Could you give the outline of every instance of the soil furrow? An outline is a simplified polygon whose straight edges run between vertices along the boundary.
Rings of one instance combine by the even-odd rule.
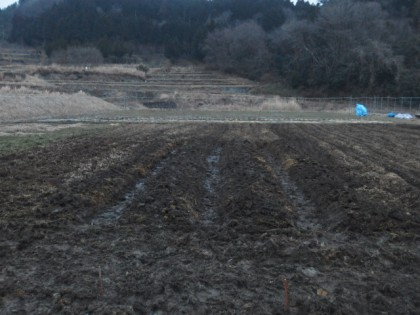
[[[304,195],[297,186],[291,179],[287,172],[281,167],[274,160],[272,156],[268,156],[267,160],[270,164],[284,192],[293,205],[297,214],[296,227],[301,230],[306,231],[314,232],[320,229],[321,225],[318,218],[316,216],[316,211],[314,206]]]
[[[104,212],[91,221],[91,224],[95,225],[100,224],[115,224],[131,204],[138,194],[145,193],[146,187],[145,186],[148,179],[146,178],[140,178],[135,184],[134,188],[127,192],[124,196],[122,201],[121,201]],[[164,157],[153,169],[151,172],[151,176],[153,177],[158,175],[166,165],[170,157]],[[172,151],[171,150],[170,155],[176,155],[176,149]]]
[[[206,207],[206,212],[204,216],[204,224],[208,225],[213,223],[216,219],[217,215],[216,210],[217,205],[216,203],[217,199],[216,192],[216,187],[220,181],[220,171],[219,166],[220,156],[223,150],[221,147],[217,147],[207,158],[208,167],[207,170],[207,175],[205,181],[205,188],[207,193],[205,197],[205,201],[204,203]]]
[[[418,284],[420,279],[419,225],[420,221],[419,188],[406,182],[409,166],[419,173],[414,147],[402,153],[400,144],[393,146],[408,128],[401,127],[333,125],[329,126],[242,124],[179,124],[139,125],[113,126],[107,131],[72,138],[23,153],[0,157],[2,185],[0,191],[0,314],[15,314],[282,314],[283,278],[289,279],[290,314],[415,314],[420,305]],[[376,144],[370,147],[368,138],[357,143],[358,136],[368,132],[375,135]],[[412,134],[403,141],[411,141],[418,136],[418,129],[408,129]],[[393,166],[400,171],[401,178],[388,174]],[[412,159],[410,163],[399,166],[399,159]]]

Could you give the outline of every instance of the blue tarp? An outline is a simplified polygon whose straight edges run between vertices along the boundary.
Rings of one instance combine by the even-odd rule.
[[[356,116],[361,116],[359,117],[366,116],[368,115],[368,111],[366,107],[365,106],[361,104],[357,104],[355,110]]]
[[[392,118],[393,118],[397,115],[393,112],[389,112],[387,115],[387,117]]]

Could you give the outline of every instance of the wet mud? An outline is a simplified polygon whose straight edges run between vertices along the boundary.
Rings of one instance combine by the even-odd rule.
[[[59,141],[24,152],[0,155],[0,314],[416,314],[420,308],[420,241],[420,128],[413,126],[384,125],[166,124],[134,124],[113,127]],[[284,278],[289,282],[289,310],[284,309]]]

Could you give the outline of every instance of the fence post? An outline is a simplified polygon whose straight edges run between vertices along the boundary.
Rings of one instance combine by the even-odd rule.
[[[374,113],[377,114],[378,113],[377,108],[377,103],[376,96],[374,96],[373,98],[373,102],[374,106],[373,104],[374,109]]]

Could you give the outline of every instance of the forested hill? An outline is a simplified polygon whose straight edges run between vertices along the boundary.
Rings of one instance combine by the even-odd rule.
[[[363,89],[369,93],[387,92],[419,96],[420,44],[420,0],[326,0],[315,6],[301,0],[294,4],[288,0],[20,0],[19,5],[14,7],[10,27],[9,40],[15,42],[44,48],[47,54],[72,46],[96,46],[105,58],[135,54],[146,46],[161,47],[168,58],[176,58],[203,60],[217,68],[256,79],[266,76],[280,77],[293,88],[321,87],[326,91]],[[0,22],[2,16],[10,15],[9,10],[0,11]]]
[[[143,44],[164,45],[168,57],[203,57],[202,48],[207,33],[218,27],[230,25],[238,21],[243,21],[254,19],[263,26],[266,31],[270,31],[283,24],[289,11],[299,11],[299,15],[313,18],[317,9],[307,4],[300,4],[297,8],[288,0],[166,0],[21,0],[20,5],[13,20],[13,27],[10,39],[30,45],[45,45],[48,52],[68,45],[93,44],[98,46],[105,55],[121,55],[132,52],[134,44]],[[39,6],[31,4],[39,2]]]

